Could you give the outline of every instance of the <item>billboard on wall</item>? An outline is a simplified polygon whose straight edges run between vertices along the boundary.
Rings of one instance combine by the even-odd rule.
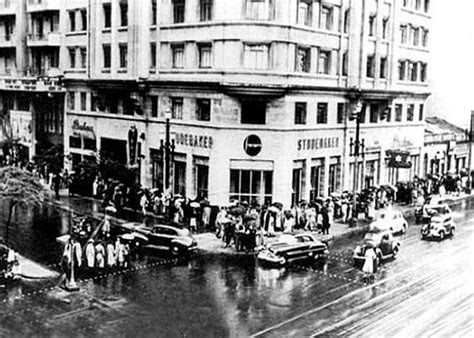
[[[32,142],[32,116],[31,112],[27,111],[20,111],[10,110],[10,122],[12,135],[12,139],[26,146],[30,146]]]

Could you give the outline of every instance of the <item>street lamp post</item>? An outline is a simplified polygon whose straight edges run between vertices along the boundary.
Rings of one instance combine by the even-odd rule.
[[[357,208],[357,201],[358,173],[358,161],[361,154],[361,150],[364,146],[363,142],[360,141],[360,116],[363,109],[362,101],[357,101],[350,115],[351,119],[355,120],[356,124],[355,135],[355,141],[353,141],[351,137],[350,144],[350,155],[355,157],[354,158],[353,188],[352,213],[352,217],[349,222],[350,227],[355,227],[357,224],[357,215],[358,217]]]
[[[165,132],[165,143],[162,139],[160,149],[162,154],[164,154],[164,168],[165,180],[164,184],[166,192],[171,192],[171,164],[173,163],[174,159],[175,142],[173,139],[171,142],[170,122],[171,112],[165,112],[166,119]],[[172,219],[171,210],[171,205],[168,209],[168,215],[170,219]]]
[[[70,245],[69,249],[69,253],[71,261],[70,265],[71,271],[70,276],[65,285],[64,286],[65,290],[70,291],[77,291],[79,290],[79,286],[77,284],[75,280],[74,265],[75,256],[74,255],[75,251],[73,237],[73,224],[70,224],[69,231],[69,245]]]

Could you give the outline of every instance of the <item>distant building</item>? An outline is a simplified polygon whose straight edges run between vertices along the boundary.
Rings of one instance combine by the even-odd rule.
[[[454,173],[458,174],[464,169],[469,168],[469,146],[468,135],[465,130],[441,118],[435,117],[426,118],[425,141],[425,146],[423,152],[423,175],[433,174],[439,176],[448,173]]]
[[[288,206],[297,201],[353,188],[354,164],[349,148],[355,134],[355,123],[347,120],[348,107],[361,100],[364,105],[361,132],[366,151],[359,165],[358,188],[410,179],[421,174],[421,157],[424,140],[424,105],[428,94],[429,0],[367,0],[298,0],[139,0],[73,0],[22,0],[15,3],[0,0],[0,29],[10,29],[16,41],[0,42],[0,94],[10,111],[22,100],[15,98],[13,107],[5,93],[15,90],[7,82],[28,80],[28,68],[37,75],[61,76],[62,89],[67,91],[64,103],[64,115],[54,114],[55,118],[64,118],[64,149],[72,157],[71,168],[84,159],[96,157],[98,149],[113,153],[116,158],[136,169],[138,182],[147,187],[162,189],[166,186],[164,162],[160,146],[165,137],[165,118],[169,115],[175,148],[171,169],[171,191],[191,197],[206,195],[212,203],[224,204],[233,199],[259,203],[278,201]],[[404,152],[412,166],[404,168],[395,166],[388,153]],[[50,123],[50,109],[40,115],[34,104],[30,108],[35,120]],[[50,108],[51,94],[35,99]],[[383,122],[380,117],[382,110],[390,112]],[[13,97],[21,97],[23,89],[15,91]]]

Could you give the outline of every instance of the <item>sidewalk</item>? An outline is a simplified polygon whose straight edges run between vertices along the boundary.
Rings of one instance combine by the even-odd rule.
[[[58,273],[43,266],[23,256],[18,255],[18,260],[21,268],[20,272],[20,276],[29,279],[46,279],[58,277],[59,275]]]
[[[62,208],[74,212],[83,214],[101,220],[106,216],[98,200],[88,197],[70,197],[63,194],[57,204]],[[313,233],[317,238],[325,242],[331,242],[335,240],[367,231],[370,222],[360,217],[359,218],[357,227],[351,228],[348,224],[337,222],[331,225],[330,231],[330,235],[324,235],[314,232]],[[248,255],[244,252],[236,252],[233,247],[224,248],[222,239],[217,238],[213,232],[206,232],[193,235],[196,240],[201,251],[209,253],[232,255]],[[112,216],[112,220],[117,223],[134,222],[144,222],[144,217],[138,212],[131,209],[126,210],[127,219]],[[396,210],[401,211],[405,217],[412,217],[415,209],[414,205],[403,205],[398,204],[391,206]],[[450,195],[445,196],[446,203],[452,203],[472,196],[464,193],[458,196]],[[145,218],[145,222],[159,222],[159,218],[148,212]],[[266,238],[266,243],[275,242],[282,233],[278,233],[276,237]],[[387,208],[376,210],[376,217],[385,210]]]

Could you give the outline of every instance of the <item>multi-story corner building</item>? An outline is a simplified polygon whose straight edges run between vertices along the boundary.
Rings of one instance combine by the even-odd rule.
[[[60,0],[0,0],[0,112],[5,138],[13,139],[15,146],[5,152],[11,152],[11,156],[20,161],[26,161],[32,158],[34,154],[39,154],[55,146],[63,147],[64,105],[65,90],[59,85],[59,78],[61,74],[59,62],[59,54],[62,41],[60,31]]]
[[[423,106],[428,95],[427,69],[429,20],[429,0],[228,0],[60,0],[59,20],[55,19],[57,11],[46,10],[50,24],[35,25],[50,33],[59,24],[59,36],[49,34],[45,46],[36,48],[34,37],[26,40],[26,51],[58,63],[67,93],[65,102],[65,152],[72,155],[72,167],[81,160],[96,156],[98,148],[112,153],[120,160],[137,169],[137,176],[142,185],[161,189],[166,185],[161,144],[165,137],[165,120],[169,116],[174,147],[170,180],[172,191],[191,197],[206,195],[212,203],[223,204],[232,199],[258,202],[279,201],[289,206],[297,200],[325,196],[332,192],[353,189],[354,161],[351,155],[351,144],[355,138],[355,122],[348,120],[346,112],[357,102],[363,103],[360,119],[364,155],[358,163],[358,188],[409,179],[421,173],[420,153],[423,146],[424,124]],[[389,154],[401,152],[409,156],[410,168],[397,168]],[[52,56],[59,48],[59,62]],[[41,0],[44,7],[55,1]],[[382,111],[389,114],[381,121]],[[31,25],[35,13],[29,13]]]

